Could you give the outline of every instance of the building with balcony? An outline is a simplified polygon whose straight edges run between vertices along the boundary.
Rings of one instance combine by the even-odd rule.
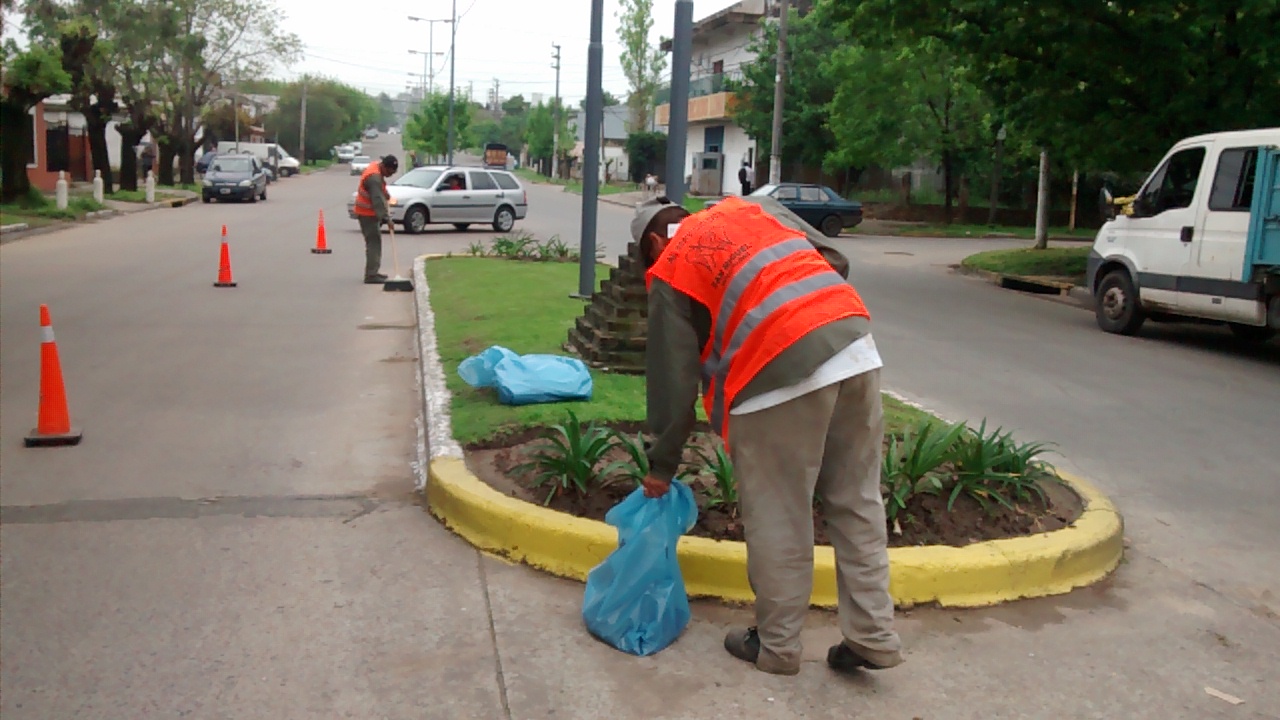
[[[695,22],[692,37],[691,66],[685,165],[685,176],[692,176],[695,153],[720,153],[719,194],[737,194],[741,189],[737,177],[738,169],[744,164],[756,165],[757,149],[756,141],[734,122],[731,115],[736,96],[727,89],[727,81],[741,77],[741,66],[756,59],[751,45],[762,35],[762,19],[777,12],[767,0],[743,0]],[[656,98],[655,119],[657,126],[668,127],[670,119],[670,88],[660,89]],[[661,47],[666,51],[671,51],[671,40],[666,40]],[[705,178],[705,159],[699,173]]]

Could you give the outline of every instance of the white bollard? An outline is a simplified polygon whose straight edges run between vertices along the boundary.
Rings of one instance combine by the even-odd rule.
[[[153,171],[148,170],[145,182],[145,198],[147,203],[155,203],[155,181]]]
[[[65,178],[65,171],[59,171],[59,176],[55,186],[56,207],[60,210],[65,210],[68,206],[68,184]]]
[[[95,170],[95,175],[93,183],[93,196],[96,202],[100,204],[104,203],[104,183],[102,179],[100,170]]]

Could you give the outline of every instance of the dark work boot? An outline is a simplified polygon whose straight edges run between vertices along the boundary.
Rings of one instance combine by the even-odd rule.
[[[885,664],[881,664],[868,660],[846,643],[842,642],[831,647],[827,656],[827,664],[834,670],[844,673],[852,673],[860,669],[875,670],[883,670],[901,664],[903,661],[900,655],[895,655],[892,661]]]
[[[385,274],[374,274],[376,275],[366,276],[364,280],[364,284],[384,284],[388,278]]]
[[[753,664],[757,669],[771,674],[784,675],[797,675],[800,669],[798,662],[795,666],[784,666],[779,664],[772,654],[765,653],[768,657],[774,659],[770,662],[761,663],[761,644],[756,626],[744,629],[732,629],[726,636],[724,642],[725,649],[732,655],[737,658]]]

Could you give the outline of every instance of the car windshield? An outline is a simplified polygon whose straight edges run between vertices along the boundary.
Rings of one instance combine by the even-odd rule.
[[[397,185],[414,187],[428,189],[432,187],[441,174],[440,169],[424,168],[419,168],[410,171],[392,183],[392,185]]]
[[[251,170],[251,160],[247,157],[228,157],[224,156],[215,160],[213,167],[214,172],[235,173],[241,173],[248,174]]]
[[[777,187],[776,185],[766,184],[761,186],[750,194],[754,196],[770,196]]]
[[[370,157],[366,156],[355,156],[352,161],[353,164],[366,164],[370,162]]]

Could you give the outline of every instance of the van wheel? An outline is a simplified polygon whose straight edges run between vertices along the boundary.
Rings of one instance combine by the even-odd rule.
[[[428,220],[426,212],[421,206],[416,206],[408,210],[403,221],[403,225],[406,233],[411,234],[416,234],[422,232]]]
[[[839,217],[832,215],[823,219],[819,228],[826,237],[838,237],[842,229],[842,224]]]
[[[1271,339],[1276,335],[1277,330],[1267,327],[1252,326],[1232,323],[1229,326],[1231,331],[1240,341],[1251,344],[1260,344],[1265,343]]]
[[[1095,296],[1095,312],[1097,323],[1102,330],[1111,333],[1126,335],[1134,335],[1139,331],[1145,320],[1145,314],[1142,310],[1137,290],[1127,272],[1123,270],[1113,270],[1106,275],[1098,286]]]
[[[505,206],[498,209],[495,214],[493,223],[493,227],[495,231],[503,233],[510,232],[514,225],[515,219],[514,214],[511,208]]]

